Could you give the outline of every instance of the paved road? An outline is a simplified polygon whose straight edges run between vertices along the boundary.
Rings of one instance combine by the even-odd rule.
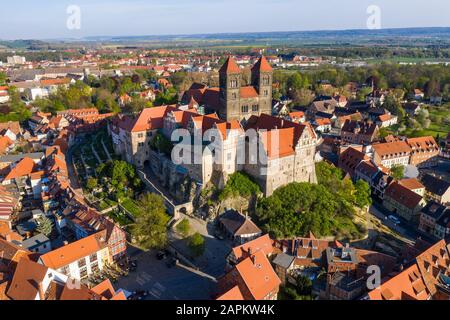
[[[227,256],[230,252],[232,247],[228,241],[224,240],[220,240],[214,237],[214,229],[213,225],[198,218],[194,218],[181,214],[181,219],[187,218],[190,223],[191,229],[193,233],[198,232],[205,238],[205,251],[202,257],[197,258],[192,261],[202,271],[216,278],[224,274]],[[188,257],[190,253],[185,240],[181,240],[174,235],[172,235],[173,242],[171,243],[184,255]]]
[[[143,252],[130,247],[130,259],[137,260],[138,264],[137,271],[131,273],[126,277],[119,279],[115,286],[118,290],[120,288],[131,292],[137,290],[148,290],[150,293],[149,300],[210,300],[216,288],[216,283],[210,279],[202,276],[185,268],[177,267],[168,268],[166,265],[166,260],[161,261],[157,260],[155,251]]]
[[[383,225],[396,232],[406,239],[412,243],[416,240],[419,235],[415,230],[415,228],[410,226],[403,220],[400,225],[396,225],[387,217],[392,213],[384,209],[378,208],[376,206],[372,205],[369,210],[369,213],[379,219]]]

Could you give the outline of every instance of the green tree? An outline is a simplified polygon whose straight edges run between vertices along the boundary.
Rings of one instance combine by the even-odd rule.
[[[355,184],[356,194],[355,193],[356,198],[355,202],[358,207],[362,208],[371,205],[372,201],[371,196],[371,191],[370,187],[367,182],[366,182],[362,180],[358,180]]]
[[[138,245],[145,249],[153,249],[151,248],[159,249],[164,248],[167,244],[167,224],[171,218],[167,214],[163,199],[161,196],[151,193],[146,193],[139,201],[139,205],[140,209],[138,213],[135,217],[135,222],[131,227],[131,232]]]
[[[404,171],[405,167],[402,165],[395,165],[391,167],[390,172],[391,176],[396,180],[399,180],[403,178],[404,176]]]
[[[97,179],[93,178],[94,177],[90,177],[87,179],[86,186],[87,189],[92,191],[93,190],[97,187],[98,183],[97,184]]]
[[[220,193],[218,197],[219,197],[220,202],[228,198],[233,197],[241,196],[245,198],[250,198],[251,196],[260,194],[261,192],[259,185],[253,181],[251,177],[246,174],[242,172],[236,172],[230,176],[225,187]]]
[[[2,86],[6,84],[7,77],[6,73],[2,72],[0,72],[0,86]]]
[[[301,295],[311,295],[312,286],[312,282],[310,278],[306,276],[303,275],[299,275],[296,280],[297,289],[297,293]]]
[[[177,230],[182,236],[187,237],[189,234],[191,229],[189,220],[186,218],[185,217],[176,227]]]
[[[42,216],[37,219],[37,225],[38,223],[37,230],[38,232],[48,237],[50,236],[53,230],[53,222],[48,218],[44,216]]]
[[[196,257],[202,256],[205,250],[205,241],[203,236],[197,232],[188,238],[188,245],[190,249],[193,256]]]

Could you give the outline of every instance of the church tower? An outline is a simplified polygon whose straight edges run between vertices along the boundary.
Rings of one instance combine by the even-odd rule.
[[[262,56],[256,63],[252,68],[251,73],[252,84],[256,89],[259,95],[259,113],[262,113],[270,115],[272,114],[272,94],[273,74],[273,70],[272,68],[264,56]]]
[[[240,119],[240,93],[242,78],[242,74],[240,68],[232,57],[229,57],[219,71],[220,100],[220,104],[219,117],[228,121],[235,119]]]

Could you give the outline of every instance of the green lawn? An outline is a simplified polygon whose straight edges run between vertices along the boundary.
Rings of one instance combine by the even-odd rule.
[[[134,216],[135,216],[139,215],[140,211],[140,208],[137,202],[129,198],[126,198],[121,204],[122,206]]]
[[[118,210],[113,210],[107,214],[113,221],[117,223],[121,226],[125,226],[130,224],[134,222],[124,213]]]

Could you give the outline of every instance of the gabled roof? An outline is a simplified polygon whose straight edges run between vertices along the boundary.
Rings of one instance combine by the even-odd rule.
[[[281,282],[263,251],[258,251],[251,256],[245,259],[236,265],[235,268],[245,284],[247,290],[241,289],[241,292],[250,292],[250,297],[243,296],[247,299],[262,300],[270,293],[280,286]]]
[[[254,98],[258,97],[258,94],[255,88],[256,87],[250,86],[240,87],[240,97],[244,99],[249,98]]]
[[[242,293],[239,288],[239,286],[236,286],[234,287],[216,299],[221,301],[240,300],[245,300]]]
[[[384,283],[380,287],[370,291],[368,295],[370,300],[427,300],[429,295],[416,263]]]
[[[386,143],[373,144],[372,146],[375,152],[381,157],[385,157],[389,156],[392,157],[399,156],[403,154],[410,154],[411,150],[411,149],[408,144],[404,141],[396,141],[392,142]]]
[[[102,250],[106,245],[104,237],[104,232],[99,232],[92,235],[69,244],[55,250],[49,252],[41,256],[40,259],[44,265],[56,270],[80,259]]]
[[[13,144],[13,141],[7,136],[0,136],[0,154],[3,154],[7,149],[9,147]]]
[[[399,183],[400,184],[410,190],[421,189],[426,188],[415,178],[407,178],[400,180]]]
[[[160,129],[163,127],[163,119],[167,112],[176,110],[176,108],[172,106],[162,106],[160,107],[153,107],[144,109],[140,114],[134,123],[131,129],[131,132],[136,132]]]
[[[251,255],[251,254],[261,250],[267,255],[272,254],[274,249],[272,240],[268,234],[267,234],[232,249],[232,253],[237,260],[238,261]]]
[[[262,232],[249,218],[244,216],[238,212],[234,210],[228,210],[219,218],[220,222],[224,225],[228,232],[229,232],[235,236],[239,236],[249,234],[257,234]]]
[[[439,151],[439,147],[435,140],[432,136],[423,136],[425,137],[409,138],[406,141],[414,153],[416,151],[419,152],[428,152]]]
[[[419,205],[423,198],[418,194],[410,190],[399,183],[395,181],[389,185],[385,192],[385,197],[388,197],[410,209],[414,209]]]
[[[449,189],[450,187],[450,183],[442,179],[440,179],[429,174],[427,174],[422,178],[422,182],[428,192],[441,196],[445,194]]]
[[[35,167],[35,163],[31,158],[25,157],[17,163],[17,165],[13,168],[11,170],[6,176],[3,180],[8,180],[15,179],[21,177],[26,176],[30,174],[34,171]]]
[[[219,73],[224,73],[228,74],[233,73],[240,73],[241,71],[240,67],[238,66],[233,57],[229,56],[223,66],[220,68]]]
[[[23,258],[31,259],[33,257],[31,252],[22,248],[15,244],[7,241],[0,238],[0,272],[10,271],[14,271],[18,262]]]
[[[47,273],[48,268],[40,264],[34,262],[23,257],[19,262],[16,269],[12,280],[9,288],[7,294],[11,299],[16,300],[34,300],[39,293],[40,287]]]

